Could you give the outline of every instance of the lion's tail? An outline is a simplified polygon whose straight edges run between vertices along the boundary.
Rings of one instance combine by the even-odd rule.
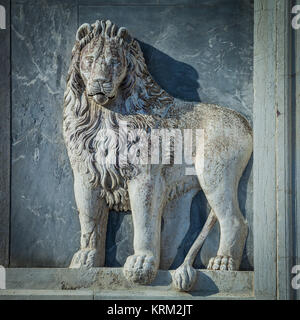
[[[197,238],[190,249],[184,261],[184,263],[186,263],[192,266],[197,255],[202,246],[210,231],[213,227],[215,224],[217,220],[217,218],[213,210],[211,210],[209,215],[205,223],[205,224]]]

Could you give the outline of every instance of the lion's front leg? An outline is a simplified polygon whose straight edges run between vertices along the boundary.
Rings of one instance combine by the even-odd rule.
[[[81,230],[81,245],[80,250],[76,252],[70,264],[70,268],[91,267],[100,267],[104,265],[105,259],[105,246],[107,223],[109,209],[104,199],[100,199],[99,194],[99,189],[93,189],[89,184],[86,176],[83,176],[79,173],[74,171],[74,188],[75,198],[79,214]]]
[[[161,218],[164,204],[165,192],[164,187],[165,185],[160,173],[160,169],[147,173],[142,173],[129,183],[128,187],[133,219],[134,231],[134,255],[128,257],[124,267],[124,275],[129,281],[141,284],[148,284],[152,282],[156,276],[160,261],[160,248],[161,226]]]

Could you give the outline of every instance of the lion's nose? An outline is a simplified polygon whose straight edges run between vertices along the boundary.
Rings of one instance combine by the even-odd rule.
[[[101,87],[102,87],[104,93],[109,93],[113,91],[113,86],[111,82],[104,82]]]

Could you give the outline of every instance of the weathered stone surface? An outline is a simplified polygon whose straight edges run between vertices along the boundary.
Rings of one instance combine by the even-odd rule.
[[[90,290],[80,290],[76,291],[72,290],[67,291],[57,290],[0,290],[0,300],[94,300],[94,292]]]
[[[91,5],[95,5],[99,6],[104,5],[147,5],[156,5],[158,4],[158,0],[78,0],[78,4],[82,6]]]
[[[240,1],[232,0],[158,0],[159,5],[178,6],[199,7],[213,7],[218,5],[221,6],[228,6],[232,9],[232,6],[240,6],[240,4],[244,2],[247,6],[253,0],[238,0]],[[223,11],[226,8],[222,8]]]
[[[250,2],[242,1],[238,4],[222,0],[197,8],[170,6],[98,6],[89,7],[83,4],[79,7],[79,22],[76,21],[76,9],[71,2],[43,1],[43,5],[34,8],[34,1],[22,4],[18,1],[14,2],[13,60],[13,171],[12,242],[12,266],[67,266],[71,260],[72,254],[79,246],[79,227],[72,187],[73,180],[67,156],[62,142],[61,123],[61,106],[64,84],[64,79],[60,75],[66,72],[77,23],[93,22],[97,19],[108,18],[122,26],[126,26],[140,41],[148,66],[156,81],[171,94],[182,100],[221,103],[241,112],[251,120],[252,92],[252,10]],[[112,214],[109,218],[106,253],[106,266],[122,266],[127,256],[132,253],[132,235],[126,232],[132,228],[131,216]],[[175,259],[174,268],[180,264],[197,234],[200,226],[204,224],[205,214],[199,216],[201,194],[194,201],[191,213],[193,236],[183,235],[184,240]],[[241,208],[251,227],[252,215],[252,182],[250,165],[240,184],[239,194]],[[195,264],[200,267],[217,249],[218,233],[216,228],[206,242],[201,254]],[[252,266],[252,240],[250,232],[242,267],[248,269]],[[202,200],[201,213],[206,207],[205,201]],[[33,85],[37,85],[38,89],[33,90]],[[23,138],[26,143],[18,143]],[[26,21],[33,21],[31,26]]]
[[[205,294],[200,294],[180,293],[172,291],[168,292],[163,291],[143,290],[138,291],[136,290],[103,290],[99,291],[95,290],[76,290],[78,291],[71,290],[67,291],[55,290],[0,290],[0,300],[157,300],[223,300],[253,300],[255,299],[253,295],[229,294],[215,294],[209,295]],[[142,314],[143,310],[141,310]]]
[[[161,87],[174,97],[184,100],[214,103],[227,106],[240,112],[251,120],[253,99],[252,87],[253,45],[253,19],[252,6],[249,1],[239,5],[237,1],[223,3],[223,0],[215,1],[213,6],[195,8],[170,6],[125,6],[116,8],[115,6],[81,6],[79,14],[79,25],[86,22],[91,23],[98,19],[109,19],[120,26],[126,26],[132,35],[142,42],[141,46],[150,72]]]
[[[245,295],[237,294],[239,295],[231,294],[214,294],[208,295],[204,293],[200,294],[181,292],[176,292],[172,291],[168,292],[160,291],[162,292],[156,292],[150,289],[151,290],[145,290],[139,291],[133,290],[125,291],[121,291],[104,290],[99,292],[95,290],[94,295],[94,300],[154,300],[158,301],[171,300],[224,300],[255,300],[254,295]]]
[[[9,241],[10,219],[10,115],[11,111],[10,94],[10,14],[9,16],[10,8],[10,1],[6,0],[1,2],[2,7],[4,7],[6,15],[6,29],[0,29],[0,75],[0,126],[1,130],[0,151],[1,164],[0,167],[0,265],[8,266],[9,262]]]
[[[74,1],[27,1],[23,4],[13,0],[12,9],[12,187],[12,207],[11,266],[66,266],[78,244],[79,236],[79,226],[73,192],[73,179],[62,137],[62,109],[63,89],[73,43],[73,37],[77,27],[77,9]]]
[[[137,284],[133,284],[128,282],[123,275],[122,268],[94,268],[87,270],[81,269],[49,268],[11,268],[7,270],[7,284],[6,288],[9,290],[62,290],[66,291],[71,290],[84,290],[91,289],[104,291],[105,290],[114,290],[117,294],[119,289],[124,294],[125,291],[142,291],[145,287]],[[251,295],[253,291],[253,272],[236,272],[197,270],[197,280],[193,288],[191,293],[195,295],[208,295],[229,293],[233,295]],[[172,281],[172,275],[175,271],[159,271],[157,276],[151,287],[147,287],[152,292],[177,295],[173,288]]]
[[[133,227],[131,213],[129,212],[124,213],[122,212],[116,212],[112,211],[109,215],[107,233],[105,258],[105,262],[106,266],[110,266],[119,267],[123,266],[126,260],[129,255],[133,254],[133,245],[132,247],[133,239]]]

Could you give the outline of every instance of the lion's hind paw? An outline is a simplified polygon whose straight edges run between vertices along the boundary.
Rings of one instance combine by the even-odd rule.
[[[229,256],[216,256],[218,257],[211,258],[209,261],[207,268],[209,270],[226,270],[231,271],[236,270],[234,260]]]

